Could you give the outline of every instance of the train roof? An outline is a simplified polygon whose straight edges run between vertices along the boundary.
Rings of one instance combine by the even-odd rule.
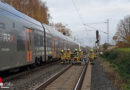
[[[17,17],[21,18],[31,23],[41,26],[41,23],[38,21],[26,15],[15,9],[15,8],[10,5],[6,3],[4,3],[0,1],[0,9],[5,11],[16,16]],[[53,29],[52,27],[45,24],[42,25],[46,27],[46,28],[49,32],[50,33],[55,36],[58,36],[63,38],[64,39],[65,39],[64,35],[63,35],[59,32]],[[53,31],[53,32],[52,33],[52,31]]]
[[[42,24],[38,21],[24,14],[17,10],[13,7],[10,5],[6,3],[4,3],[0,1],[0,9],[5,11],[16,16],[17,17],[21,18],[27,21],[36,25],[42,26],[40,25]]]
[[[42,27],[40,22],[28,16],[17,10],[13,7],[10,5],[6,3],[4,3],[0,1],[0,9],[14,15],[15,16],[20,18],[26,20],[26,21],[39,26]],[[46,32],[48,32],[55,36],[59,37],[63,39],[71,42],[76,43],[75,41],[68,37],[64,35],[50,26],[49,26],[45,24],[42,25],[45,26],[48,31]]]
[[[50,26],[49,26],[45,24],[42,24],[45,26],[49,33],[50,33],[55,36],[63,39],[73,43],[78,44],[77,42],[76,42],[71,38],[62,34],[62,33],[56,30]]]
[[[71,38],[62,34],[62,33],[56,30],[50,26],[46,25],[43,26],[46,26],[48,28],[49,32],[56,36],[68,41],[73,43],[78,44],[77,42],[76,42]],[[53,31],[53,32],[52,33],[52,31]]]
[[[49,26],[45,24],[42,25],[49,31],[46,31],[50,33],[54,36],[59,37],[63,39],[66,39],[64,35],[50,26]]]

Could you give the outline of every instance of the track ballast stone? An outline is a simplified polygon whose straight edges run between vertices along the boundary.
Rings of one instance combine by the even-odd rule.
[[[92,67],[92,74],[91,81],[92,79],[91,84],[91,90],[117,90],[114,86],[114,85],[110,79],[108,78],[107,74],[103,71],[103,67],[101,66],[99,61],[97,60],[95,60],[94,63],[95,63]]]
[[[55,64],[57,65],[53,65],[48,67],[44,69],[41,69],[35,72],[27,74],[28,75],[21,76],[15,79],[10,81],[13,85],[13,86],[8,89],[11,90],[32,90],[39,85],[48,79],[55,74],[60,71],[68,65]]]

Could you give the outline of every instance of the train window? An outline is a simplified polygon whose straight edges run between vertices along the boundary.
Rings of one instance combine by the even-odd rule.
[[[40,46],[43,46],[43,36],[40,36]]]
[[[23,39],[22,41],[22,37],[18,37],[17,42],[17,51],[25,51],[25,43]]]
[[[42,35],[38,35],[36,32],[34,35],[34,45],[37,46],[43,46],[43,42],[44,44],[43,40],[44,42],[43,38],[44,39]]]
[[[47,37],[47,42],[49,48],[51,44],[50,40],[50,37]]]
[[[50,40],[50,46],[52,51],[52,42],[53,42],[51,37]]]
[[[48,38],[49,46],[50,48],[51,46],[51,38]]]
[[[51,39],[47,38],[48,47],[50,47],[50,40]]]
[[[34,36],[34,45],[37,46],[38,46],[38,34],[35,33]]]
[[[0,23],[0,28],[5,29],[5,24],[4,23]]]
[[[14,29],[15,27],[15,23],[13,21],[12,26]]]
[[[49,45],[48,41],[48,38],[46,36],[46,44],[48,48],[48,43]]]

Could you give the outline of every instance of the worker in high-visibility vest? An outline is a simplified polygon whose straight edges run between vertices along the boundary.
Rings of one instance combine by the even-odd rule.
[[[61,63],[64,63],[65,61],[65,54],[64,50],[61,50],[60,56],[61,60]]]
[[[67,63],[67,50],[64,50],[64,51],[65,63]]]
[[[66,53],[66,58],[67,62],[69,62],[70,64],[71,58],[71,50],[69,48]]]
[[[79,59],[82,60],[83,58],[83,51],[81,49],[79,52]]]
[[[95,55],[93,50],[92,48],[88,54],[88,57],[91,63],[92,61],[93,63],[95,56]]]
[[[78,62],[79,60],[79,53],[78,49],[75,49],[74,54],[74,62]]]

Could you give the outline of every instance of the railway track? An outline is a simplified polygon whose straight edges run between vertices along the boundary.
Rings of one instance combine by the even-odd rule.
[[[82,86],[83,81],[86,71],[88,64],[89,63],[82,65],[71,65],[67,67],[60,72],[56,74],[43,83],[38,86],[39,87],[34,88],[34,90],[58,90],[62,89],[67,90],[80,90]]]
[[[33,90],[33,88],[37,87],[40,83],[44,82],[54,75],[62,70],[62,69],[67,67],[69,65],[62,65],[58,62],[54,62],[56,63],[53,63],[46,65],[36,68],[32,69],[32,70],[20,73],[4,78],[3,79],[3,83],[5,83],[5,87],[9,87],[10,89],[11,90],[20,90],[18,89],[23,90]],[[6,84],[7,82],[7,86]]]

